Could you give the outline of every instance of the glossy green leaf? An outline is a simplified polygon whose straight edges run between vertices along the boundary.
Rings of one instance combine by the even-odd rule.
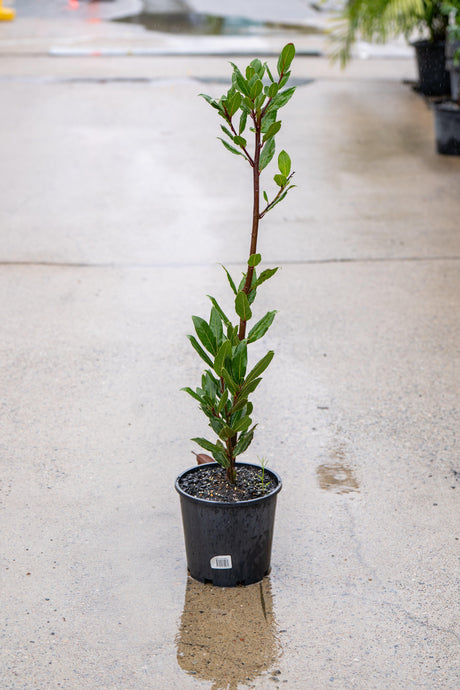
[[[234,282],[230,275],[229,271],[222,265],[222,267],[225,271],[227,276],[228,281],[232,290],[235,295],[237,294],[237,290]]]
[[[273,138],[268,141],[264,144],[260,157],[259,166],[259,170],[262,171],[271,161],[274,155],[275,151],[275,141]]]
[[[221,371],[221,375],[231,394],[234,395],[238,392],[239,387],[230,374],[224,367]]]
[[[261,261],[261,254],[257,253],[256,254],[252,254],[249,258],[248,262],[248,266],[253,267],[257,266]]]
[[[285,45],[280,54],[277,65],[278,73],[280,76],[288,70],[294,58],[295,54],[295,48],[293,43],[289,43]]]
[[[240,136],[235,136],[234,139],[234,143],[243,148],[246,147],[247,143],[246,139]]]
[[[217,101],[209,96],[205,94],[199,94],[199,96],[203,98],[214,108],[218,110],[220,109]]]
[[[252,381],[261,375],[269,365],[272,360],[274,355],[274,351],[269,351],[253,368],[250,372],[246,378],[246,382]]]
[[[202,399],[200,395],[199,395],[189,387],[183,387],[185,388],[181,388],[181,391],[187,392],[188,394],[196,400],[201,403],[202,401]]]
[[[234,424],[232,424],[232,428],[235,432],[239,433],[240,432],[244,432],[248,430],[252,423],[251,417],[247,416],[243,416],[241,419]]]
[[[220,347],[215,358],[214,365],[214,370],[220,377],[222,372],[222,368],[224,367],[226,358],[231,356],[232,352],[232,346],[229,340],[225,340]]]
[[[236,155],[240,155],[244,156],[244,154],[240,151],[237,150],[233,147],[226,141],[220,137],[218,137],[226,149]]]
[[[274,178],[275,183],[281,188],[285,186],[287,182],[287,178],[284,175],[280,174],[275,174],[273,180]]]
[[[221,308],[214,297],[207,295],[207,296],[211,301],[213,305],[220,315],[221,319],[227,327],[232,324]]]
[[[208,366],[213,367],[213,365],[212,361],[206,353],[201,347],[197,341],[192,335],[188,335],[187,338],[188,337],[193,347],[199,355]]]
[[[251,443],[253,439],[254,431],[256,424],[252,429],[247,432],[242,433],[233,451],[235,456],[240,455],[245,452]]]
[[[285,150],[282,150],[278,157],[278,166],[281,174],[287,178],[289,176],[291,169],[291,160],[289,156]]]
[[[280,129],[282,124],[281,121],[274,121],[270,126],[265,134],[263,138],[263,141],[267,141],[269,139],[273,137],[278,133]]]
[[[243,339],[236,347],[233,353],[232,358],[232,363],[231,368],[232,374],[236,382],[239,384],[243,381],[246,374],[247,364],[247,342]]]
[[[246,321],[250,319],[252,315],[251,309],[249,304],[248,297],[242,290],[237,293],[235,300],[235,310],[238,315],[242,320]]]
[[[239,134],[241,135],[244,131],[246,127],[247,117],[247,111],[243,111],[240,118],[239,125]]]
[[[263,270],[257,279],[255,286],[258,287],[267,280],[269,279],[279,270],[278,267],[276,267],[271,269],[267,269]]]
[[[248,343],[254,342],[264,336],[267,331],[273,322],[274,319],[277,312],[276,310],[268,312],[263,318],[258,321],[250,331],[248,335]]]
[[[194,324],[197,335],[203,346],[214,356],[216,355],[217,349],[215,337],[210,327],[206,321],[200,317],[196,316],[192,316],[192,320]]]
[[[228,400],[228,389],[225,388],[222,394],[218,405],[217,412],[219,414],[221,413],[225,406]]]
[[[211,310],[210,319],[209,324],[215,340],[216,351],[224,339],[223,330],[222,319],[218,310],[213,306]]]
[[[240,391],[240,395],[246,398],[254,391],[262,380],[262,379],[263,378],[259,377],[251,380],[246,380],[246,383],[241,387]]]
[[[290,87],[290,88],[280,92],[273,100],[271,105],[275,104],[278,109],[286,105],[290,99],[293,95],[297,87]]]

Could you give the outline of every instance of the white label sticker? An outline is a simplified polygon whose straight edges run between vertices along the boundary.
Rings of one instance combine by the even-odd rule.
[[[210,564],[212,569],[232,569],[232,560],[230,555],[222,555],[220,556],[216,556],[210,559]]]

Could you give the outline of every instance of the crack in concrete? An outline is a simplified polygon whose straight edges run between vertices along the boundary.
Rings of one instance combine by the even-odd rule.
[[[23,267],[78,268],[95,268],[124,269],[135,268],[139,269],[150,268],[174,268],[211,267],[218,264],[213,262],[177,262],[171,263],[165,262],[133,263],[102,262],[98,263],[61,261],[5,260],[0,260],[0,267]],[[277,263],[282,266],[299,265],[315,265],[334,264],[397,263],[414,263],[451,261],[456,262],[460,260],[460,256],[447,256],[415,257],[382,257],[338,258],[293,260],[287,260],[267,259],[266,263]],[[244,261],[226,261],[228,266],[239,266],[244,265]]]

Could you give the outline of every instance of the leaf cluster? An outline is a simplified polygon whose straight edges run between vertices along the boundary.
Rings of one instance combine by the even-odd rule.
[[[208,367],[204,372],[201,379],[201,385],[194,390],[189,387],[182,389],[198,402],[200,408],[208,419],[209,425],[218,437],[215,443],[203,438],[193,438],[195,442],[210,453],[219,464],[228,469],[233,458],[246,451],[252,441],[256,425],[252,421],[253,406],[249,399],[250,394],[254,392],[262,380],[261,376],[272,360],[274,353],[269,350],[248,372],[248,345],[263,337],[273,322],[277,311],[270,311],[257,321],[243,340],[238,338],[238,326],[233,324],[214,297],[208,296],[212,304],[209,321],[197,316],[192,317],[195,334],[188,336],[192,346]],[[246,279],[245,273],[237,287],[228,270],[224,267],[234,298],[234,309],[237,317],[249,320],[252,316],[251,308],[257,292],[257,288],[276,273],[277,268],[265,269],[259,274],[254,270],[251,289],[247,295],[242,289]],[[261,262],[260,253],[249,257],[254,268]]]
[[[220,126],[223,136],[219,138],[226,149],[235,155],[244,157],[252,167],[257,166],[259,172],[265,169],[273,159],[275,152],[275,138],[283,124],[278,118],[278,111],[288,103],[295,91],[295,87],[285,88],[291,75],[290,67],[295,54],[295,46],[290,42],[282,50],[277,63],[277,74],[273,75],[267,63],[262,63],[260,59],[254,59],[243,72],[232,62],[232,84],[227,93],[217,100],[205,94],[200,94],[218,113],[225,123]],[[266,205],[259,217],[261,218],[278,203],[282,200],[293,186],[290,182],[292,175],[290,171],[291,161],[284,150],[278,159],[279,171],[273,178],[279,189],[271,202],[264,191]],[[248,146],[249,136],[258,130],[261,134],[261,141],[255,152],[251,153]]]

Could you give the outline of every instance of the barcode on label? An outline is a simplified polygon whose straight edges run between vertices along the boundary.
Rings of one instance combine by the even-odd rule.
[[[232,560],[230,555],[223,555],[221,556],[216,556],[211,559],[210,564],[212,569],[232,569]]]

